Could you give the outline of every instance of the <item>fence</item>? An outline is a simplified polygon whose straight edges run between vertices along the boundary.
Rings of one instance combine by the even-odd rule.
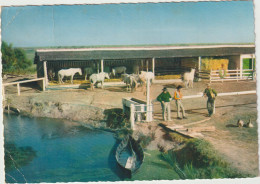
[[[40,85],[43,91],[45,91],[46,83],[45,78],[38,78],[34,79],[27,80],[15,82],[6,83],[2,84],[2,90],[3,96],[3,100],[5,100],[5,86],[16,85],[17,85],[17,94],[19,97],[20,93],[20,85],[21,83],[25,83],[39,81],[39,82],[42,81],[42,83]]]
[[[229,81],[250,80],[255,80],[256,78],[256,74],[255,70],[251,69],[247,69],[239,70],[241,69],[238,69],[234,70],[217,70],[203,71],[199,71],[199,78],[206,79],[207,79],[211,82],[215,82],[219,81],[223,82],[225,81]]]
[[[235,81],[242,80],[254,80],[255,78],[255,71],[251,69],[247,69],[239,70],[241,69],[238,69],[234,70],[211,70],[210,73],[210,82],[219,81],[223,82],[224,81],[228,81],[235,80]]]

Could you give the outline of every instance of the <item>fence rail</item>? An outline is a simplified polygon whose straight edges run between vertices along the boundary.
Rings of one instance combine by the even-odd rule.
[[[42,84],[40,85],[43,91],[45,91],[46,83],[45,78],[35,78],[37,79],[32,79],[20,81],[7,83],[3,83],[2,86],[2,91],[4,101],[5,99],[5,87],[8,86],[13,85],[17,85],[17,95],[20,96],[20,84],[25,83],[38,81],[42,81]]]
[[[237,70],[231,69],[233,70],[214,70],[204,71],[202,70],[197,73],[199,78],[203,79],[207,79],[211,82],[215,82],[220,81],[222,82],[227,81],[232,81],[247,80],[255,80],[256,78],[256,74],[255,70],[251,69],[242,69],[244,70],[236,69]]]

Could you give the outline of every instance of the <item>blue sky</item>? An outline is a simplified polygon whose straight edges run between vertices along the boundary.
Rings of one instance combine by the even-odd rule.
[[[225,2],[195,2],[128,4],[81,5],[38,6],[10,7],[6,7],[2,8],[2,40],[19,47],[48,46],[81,46],[104,45],[132,45],[155,44],[171,44],[204,43],[245,43],[254,42],[254,24],[253,1],[227,1]]]

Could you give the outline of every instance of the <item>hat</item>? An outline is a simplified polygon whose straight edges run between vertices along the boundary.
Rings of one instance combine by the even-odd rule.
[[[165,87],[164,86],[163,91],[167,91],[167,88]]]
[[[209,83],[206,85],[210,87],[212,85]]]
[[[179,89],[184,88],[180,85],[176,87],[178,88],[176,89]]]

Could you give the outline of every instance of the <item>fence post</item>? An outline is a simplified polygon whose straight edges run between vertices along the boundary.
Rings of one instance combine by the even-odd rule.
[[[20,85],[21,84],[17,83],[17,93],[19,97],[20,95]]]
[[[42,82],[42,90],[45,91],[46,85],[45,86],[46,82],[45,80],[47,79],[43,79]]]
[[[131,104],[130,107],[130,117],[131,129],[134,130],[135,130],[135,108],[134,104]]]
[[[237,83],[238,81],[238,77],[239,79],[238,74],[238,67],[236,72],[237,76]]]

